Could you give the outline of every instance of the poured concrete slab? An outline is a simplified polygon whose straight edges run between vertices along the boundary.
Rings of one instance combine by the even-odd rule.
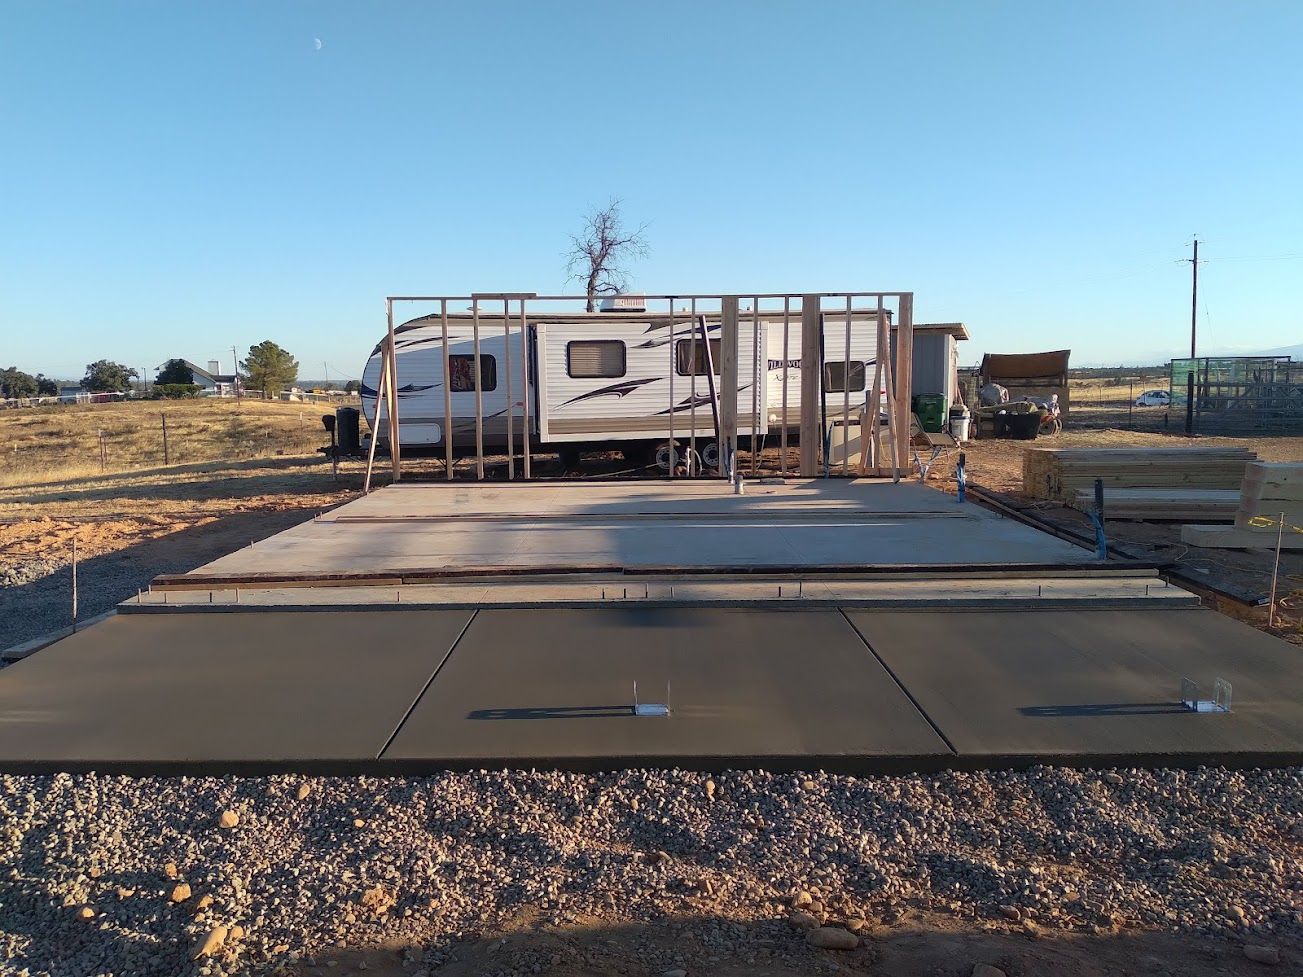
[[[468,763],[612,767],[651,763],[717,767],[746,765],[904,769],[936,766],[948,757],[948,749],[839,613],[631,608],[627,610],[481,610],[382,758],[386,761],[464,765]],[[632,714],[634,680],[642,701],[664,702],[669,681],[670,717],[637,717]]]
[[[729,495],[725,485],[682,481],[617,485],[449,485],[392,486],[186,574],[192,581],[308,576],[319,579],[342,575],[400,575],[426,571],[468,573],[483,569],[623,569],[678,568],[715,570],[887,566],[944,566],[1041,567],[1092,562],[1091,552],[916,483],[806,480],[779,486],[755,486],[744,496]]]
[[[961,756],[979,763],[1022,757],[1148,764],[1158,762],[1206,763],[1303,762],[1303,673],[1297,648],[1209,610],[904,613],[848,610],[847,617]],[[1178,705],[1181,677],[1194,679],[1209,698],[1215,677],[1231,682],[1234,694],[1231,714],[1193,714]]]
[[[471,618],[469,611],[413,611],[395,614],[310,612],[211,617],[188,616],[115,616],[0,671],[0,768],[73,770],[92,768],[201,770],[373,763]]]
[[[324,514],[322,521],[515,518],[549,519],[597,516],[747,516],[801,513],[944,513],[956,510],[954,498],[909,480],[896,484],[884,479],[792,479],[775,482],[746,482],[743,495],[736,495],[731,484],[716,479],[647,480],[487,483],[400,482]]]

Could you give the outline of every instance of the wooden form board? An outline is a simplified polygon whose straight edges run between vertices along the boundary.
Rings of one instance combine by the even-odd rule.
[[[1218,521],[1232,522],[1240,506],[1240,494],[1234,489],[1174,488],[1109,488],[1104,492],[1104,512],[1107,519]],[[1085,512],[1094,508],[1094,488],[1077,489],[1072,505]]]
[[[1078,490],[1092,488],[1097,477],[1104,482],[1106,489],[1157,487],[1179,488],[1240,489],[1246,466],[1257,458],[1252,452],[1241,448],[1211,448],[1201,447],[1155,448],[1137,447],[1117,449],[1060,449],[1028,448],[1023,455],[1023,489],[1031,497],[1073,502]]]

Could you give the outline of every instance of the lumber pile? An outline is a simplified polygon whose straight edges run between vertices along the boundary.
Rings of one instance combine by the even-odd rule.
[[[1234,525],[1229,527],[1194,525],[1182,527],[1182,542],[1192,545],[1220,548],[1274,548],[1279,535],[1285,549],[1303,549],[1303,463],[1273,463],[1253,462],[1246,466],[1234,519]]]
[[[1074,503],[1080,489],[1092,489],[1096,478],[1104,481],[1106,511],[1114,490],[1129,488],[1206,489],[1238,489],[1243,481],[1246,466],[1257,459],[1255,453],[1242,448],[1193,447],[1128,448],[1029,448],[1023,454],[1023,489],[1031,497]]]
[[[1240,492],[1234,489],[1180,488],[1117,488],[1105,487],[1105,519],[1161,521],[1232,522],[1240,506]],[[1094,507],[1094,490],[1090,489],[1077,489],[1072,505],[1084,511]]]

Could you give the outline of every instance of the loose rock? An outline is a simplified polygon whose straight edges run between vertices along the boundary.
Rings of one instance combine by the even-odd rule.
[[[239,821],[239,816],[234,810],[224,810],[220,816],[219,823],[222,828],[230,829],[238,825]]]
[[[983,963],[976,963],[972,970],[971,977],[1006,977],[1005,971],[998,967]]]
[[[187,883],[181,882],[174,887],[169,898],[174,903],[181,903],[191,898],[191,886]]]
[[[837,927],[818,927],[807,932],[806,939],[809,944],[822,949],[849,950],[855,949],[859,943],[859,938],[847,930]]]
[[[1244,956],[1254,962],[1267,965],[1277,965],[1281,962],[1279,950],[1276,946],[1257,944],[1246,944],[1243,949]]]
[[[198,947],[194,955],[195,959],[213,955],[219,951],[225,942],[229,932],[227,926],[219,925],[212,928],[206,935]]]

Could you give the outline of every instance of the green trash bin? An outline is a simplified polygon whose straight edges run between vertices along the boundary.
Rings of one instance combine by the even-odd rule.
[[[946,413],[945,396],[937,394],[917,394],[912,399],[912,410],[918,417],[923,430],[930,433],[940,433],[944,431],[946,426]]]

